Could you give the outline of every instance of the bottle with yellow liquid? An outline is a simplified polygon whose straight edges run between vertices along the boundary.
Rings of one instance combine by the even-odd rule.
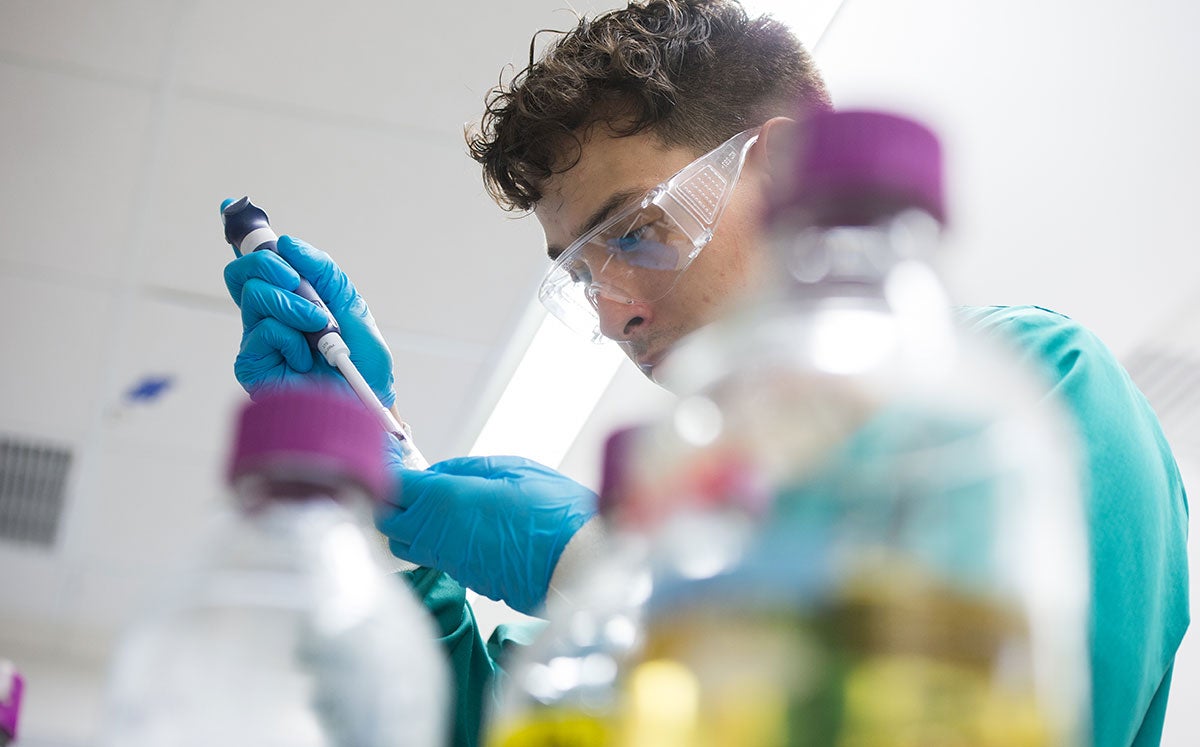
[[[839,747],[1058,747],[1088,744],[1087,545],[1078,481],[1076,434],[1044,383],[998,340],[973,337],[957,320],[933,264],[944,218],[940,145],[934,133],[915,121],[878,111],[815,114],[803,125],[789,185],[774,194],[766,220],[778,283],[764,296],[684,340],[661,368],[661,379],[681,397],[671,416],[641,434],[628,469],[630,505],[681,507],[656,535],[653,590],[642,608],[643,643],[618,686],[623,698],[615,744],[667,747],[835,745]],[[696,524],[698,507],[765,506],[735,553],[706,554]]]
[[[612,523],[618,528],[612,558],[583,580],[572,605],[552,611],[548,634],[517,663],[492,725],[490,747],[1080,747],[1089,743],[1087,630],[1088,568],[1074,432],[1043,381],[1021,367],[1000,341],[975,338],[958,323],[933,264],[944,218],[940,144],[920,123],[885,113],[853,111],[812,115],[802,128],[792,164],[771,204],[766,221],[777,282],[756,300],[682,341],[656,374],[680,399],[667,417],[627,436]]]

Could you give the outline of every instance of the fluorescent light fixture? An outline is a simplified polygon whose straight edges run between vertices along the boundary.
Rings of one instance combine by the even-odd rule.
[[[558,467],[613,378],[620,363],[626,358],[614,344],[596,345],[571,332],[555,318],[543,313],[538,330],[470,451],[470,455],[513,454],[526,457],[552,467]]]
[[[555,468],[559,466],[612,381],[624,356],[615,345],[597,346],[571,333],[557,320],[540,311],[541,322],[528,348],[470,450],[471,455],[512,454],[526,457]],[[742,0],[751,17],[767,13],[791,27],[806,49],[812,53],[846,0]]]

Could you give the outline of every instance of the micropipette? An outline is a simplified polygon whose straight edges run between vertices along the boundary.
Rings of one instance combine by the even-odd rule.
[[[311,346],[324,357],[327,362],[342,374],[360,400],[377,419],[385,430],[398,439],[403,465],[410,469],[425,469],[430,465],[415,445],[406,429],[381,402],[350,359],[350,351],[341,335],[337,321],[309,282],[301,277],[296,294],[317,305],[325,312],[329,322],[322,330],[304,333]],[[276,244],[278,238],[271,228],[265,211],[251,203],[247,196],[237,200],[226,200],[221,207],[226,239],[233,247],[238,256],[255,251],[266,250],[278,253]]]

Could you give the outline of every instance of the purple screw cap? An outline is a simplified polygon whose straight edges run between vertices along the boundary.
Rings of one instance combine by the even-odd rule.
[[[391,479],[384,462],[384,434],[375,420],[357,400],[338,390],[325,387],[304,387],[282,390],[262,397],[242,409],[228,472],[230,483],[244,475],[265,470],[294,469],[300,474],[318,473],[359,482],[377,499],[381,499],[389,492]]]
[[[942,155],[938,137],[920,122],[897,115],[874,111],[834,111],[816,113],[802,120],[801,133],[794,164],[792,184],[773,199],[768,216],[769,221],[780,219],[797,209],[803,210],[819,223],[849,225],[869,223],[881,216],[908,208],[919,208],[928,212],[940,222],[946,222],[942,178]]]
[[[23,698],[24,678],[14,667],[11,662],[3,661],[0,665],[0,734],[5,737],[0,742],[5,744],[17,738],[19,719]]]
[[[601,486],[598,501],[598,511],[601,515],[608,516],[618,509],[624,501],[629,461],[637,439],[645,429],[640,426],[631,426],[615,430],[609,435],[604,444]]]

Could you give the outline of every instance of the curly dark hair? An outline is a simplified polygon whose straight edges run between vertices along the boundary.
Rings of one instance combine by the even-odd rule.
[[[831,109],[829,94],[809,55],[788,28],[767,15],[751,20],[737,0],[634,0],[625,8],[606,12],[592,19],[581,18],[575,29],[562,33],[535,62],[533,38],[528,67],[489,92],[481,123],[466,132],[470,155],[483,166],[486,190],[507,210],[531,210],[541,198],[544,180],[577,164],[583,128],[603,122],[619,137],[649,130],[667,147],[684,146],[701,155],[740,131],[760,124],[773,116],[794,114],[802,107]]]

